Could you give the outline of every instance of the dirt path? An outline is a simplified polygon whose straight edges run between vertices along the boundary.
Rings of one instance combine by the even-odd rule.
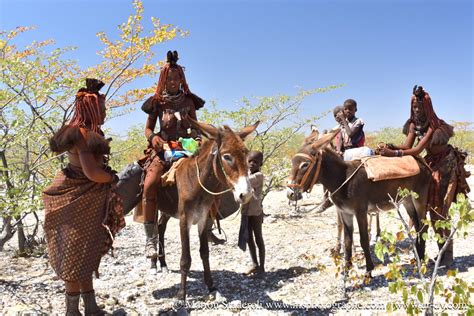
[[[313,307],[314,312],[344,313],[348,309],[353,314],[359,314],[356,308],[369,309],[373,313],[385,314],[383,309],[386,302],[397,299],[389,294],[386,281],[383,275],[387,270],[386,266],[381,265],[374,270],[372,282],[356,290],[349,285],[346,300],[342,294],[342,281],[340,276],[336,276],[336,268],[327,250],[334,245],[336,233],[335,207],[323,213],[305,212],[309,207],[304,207],[298,214],[288,206],[285,191],[271,193],[265,200],[264,236],[267,250],[266,273],[264,278],[248,277],[243,275],[250,265],[249,253],[244,253],[236,246],[240,216],[232,216],[221,223],[229,241],[224,245],[210,245],[210,255],[212,274],[220,294],[210,299],[204,284],[197,231],[193,226],[191,240],[193,261],[188,285],[189,304],[193,304],[191,314],[253,314],[257,308],[259,314],[270,314],[286,312],[305,314],[305,308]],[[144,233],[141,225],[132,222],[130,215],[127,219],[127,226],[116,239],[115,259],[107,255],[103,260],[100,268],[101,278],[94,281],[100,302],[108,312],[136,314],[169,312],[175,303],[174,296],[180,286],[179,259],[180,252],[177,220],[172,219],[168,226],[166,245],[167,261],[171,272],[164,274],[150,275],[143,253],[144,243]],[[15,258],[11,241],[6,251],[0,254],[0,312],[8,314],[30,311],[49,313],[64,311],[63,282],[54,279],[54,275],[45,258]],[[455,239],[455,265],[460,271],[460,277],[466,281],[474,283],[474,228],[472,226],[466,239]],[[393,214],[386,213],[381,216],[382,227],[395,232],[399,225]],[[365,264],[361,257],[358,235],[355,235],[356,249],[356,272],[364,273]],[[322,191],[318,185],[310,197],[305,197],[303,204],[310,204],[321,200]],[[438,249],[434,243],[428,243],[428,255],[433,259]],[[408,264],[411,257],[409,253],[402,258]],[[408,247],[405,242],[400,247]]]

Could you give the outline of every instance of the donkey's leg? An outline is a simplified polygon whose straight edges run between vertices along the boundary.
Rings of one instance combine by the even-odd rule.
[[[408,200],[403,204],[406,210],[417,233],[416,240],[416,248],[419,258],[423,261],[425,254],[425,247],[426,241],[422,237],[423,233],[427,232],[428,228],[429,227],[422,222],[426,219],[426,202],[420,194],[420,199],[415,199],[413,198]]]
[[[184,213],[184,211],[180,211],[181,216],[180,217],[180,226],[181,248],[181,257],[180,261],[181,279],[181,287],[177,295],[179,300],[185,301],[186,299],[187,275],[188,276],[191,264],[190,244],[189,233],[191,223],[188,223],[189,220]]]
[[[372,225],[372,221],[373,213],[369,212],[368,213],[368,226],[369,242],[372,238],[371,237]]]
[[[361,212],[357,212],[356,216],[359,228],[360,240],[361,246],[364,252],[364,254],[366,261],[366,270],[369,277],[371,272],[374,268],[374,264],[371,257],[370,248],[369,236],[368,232],[367,211],[363,211]]]
[[[209,258],[209,253],[208,234],[210,227],[209,222],[212,226],[212,222],[208,221],[208,217],[207,212],[201,215],[202,217],[198,224],[198,228],[200,244],[200,256],[203,264],[204,276],[204,281],[210,293],[217,289],[213,286],[213,282],[210,269]]]
[[[348,270],[352,267],[352,255],[353,233],[353,216],[352,214],[342,213],[344,212],[338,210],[338,213],[343,223],[344,233],[344,246],[345,252],[344,250],[345,264],[345,269]]]
[[[376,240],[377,242],[381,235],[380,220],[379,215],[379,211],[376,211]]]
[[[331,254],[334,256],[338,256],[340,252],[341,248],[341,244],[343,227],[343,221],[339,212],[339,210],[336,210],[337,224],[337,237],[336,244],[332,250],[331,248]]]
[[[161,272],[166,273],[168,272],[167,263],[166,265],[165,256],[165,249],[164,245],[165,241],[165,235],[167,224],[170,218],[170,216],[162,212],[161,213],[158,223],[159,248],[159,252],[158,256],[160,263]]]

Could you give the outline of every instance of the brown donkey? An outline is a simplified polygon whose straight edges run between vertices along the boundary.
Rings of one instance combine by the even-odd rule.
[[[420,258],[424,258],[425,248],[425,242],[421,237],[423,232],[427,231],[427,226],[422,224],[422,220],[426,218],[426,205],[428,193],[428,184],[431,179],[431,175],[428,169],[423,163],[419,162],[420,173],[414,176],[398,179],[386,180],[374,182],[368,178],[364,165],[360,166],[360,161],[345,161],[336,153],[327,146],[339,131],[334,131],[314,141],[314,132],[306,138],[304,145],[292,159],[292,168],[289,181],[287,195],[290,200],[301,199],[301,193],[309,190],[315,183],[319,183],[329,190],[344,227],[344,241],[346,269],[351,267],[353,236],[353,219],[355,215],[359,227],[361,248],[363,248],[366,264],[367,275],[370,276],[374,266],[371,256],[369,244],[368,224],[367,220],[368,210],[379,208],[383,210],[388,210],[394,208],[389,202],[389,193],[392,197],[396,196],[398,188],[406,188],[418,193],[418,199],[405,199],[404,206],[414,225],[417,232],[416,248]]]
[[[181,245],[181,257],[180,261],[181,279],[181,287],[178,293],[178,299],[185,300],[187,279],[191,264],[189,231],[192,225],[197,224],[198,228],[200,244],[200,255],[203,263],[204,275],[204,280],[210,292],[217,290],[214,286],[210,271],[208,237],[209,220],[210,216],[209,212],[217,197],[223,193],[232,191],[235,202],[245,204],[254,192],[249,182],[246,156],[248,151],[243,141],[246,137],[256,129],[258,122],[254,125],[246,127],[238,132],[233,132],[229,127],[217,128],[207,124],[191,121],[192,125],[203,133],[208,139],[200,148],[197,156],[185,159],[176,171],[176,185],[160,188],[158,195],[158,207],[164,216],[160,220],[159,227],[160,241],[166,230],[166,223],[170,217],[179,218]],[[160,242],[160,254],[164,254],[163,244]]]

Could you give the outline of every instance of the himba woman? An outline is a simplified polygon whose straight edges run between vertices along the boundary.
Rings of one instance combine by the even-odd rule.
[[[466,180],[470,174],[464,169],[466,154],[448,144],[449,139],[454,135],[453,127],[437,117],[434,111],[429,94],[420,86],[415,86],[411,100],[411,114],[403,128],[403,132],[407,137],[405,143],[399,146],[388,144],[377,150],[381,155],[388,156],[419,155],[425,149],[426,151],[425,159],[432,171],[432,181],[430,185],[427,209],[430,213],[431,220],[434,226],[435,221],[448,219],[448,211],[451,204],[455,200],[458,193],[467,194],[470,190]],[[441,260],[441,265],[447,267],[451,266],[453,262],[453,244],[451,240]],[[450,229],[435,229],[442,237],[447,238],[450,233]],[[441,250],[443,244],[439,242],[438,246]]]
[[[110,151],[109,140],[105,139],[101,127],[106,116],[105,95],[98,93],[104,83],[95,79],[86,79],[86,88],[82,88],[76,93],[73,118],[57,132],[50,140],[51,151],[58,153],[68,152],[69,164],[58,172],[52,184],[44,190],[43,195],[45,210],[45,223],[44,228],[48,246],[49,261],[59,278],[65,282],[66,294],[66,315],[82,315],[79,311],[79,297],[82,296],[86,315],[104,315],[97,305],[92,281],[93,273],[98,277],[98,269],[101,258],[112,246],[113,237],[125,224],[120,199],[113,191],[119,177],[107,166],[107,156]]]
[[[161,177],[164,171],[170,165],[165,160],[164,149],[182,149],[178,140],[182,137],[200,140],[200,133],[189,125],[188,117],[197,121],[196,111],[204,105],[204,100],[191,93],[185,78],[184,69],[178,63],[178,52],[168,51],[166,63],[161,70],[155,94],[143,104],[142,109],[148,116],[145,129],[145,135],[148,141],[148,146],[145,152],[146,158],[142,159],[145,177],[143,187],[142,205],[135,210],[134,220],[144,224],[146,239],[145,253],[147,258],[152,258],[152,269],[156,269],[157,247],[156,231],[157,227],[157,193],[161,184]],[[158,120],[159,128],[158,134],[154,132]]]

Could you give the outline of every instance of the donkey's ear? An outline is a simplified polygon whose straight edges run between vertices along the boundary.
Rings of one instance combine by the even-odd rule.
[[[190,118],[188,118],[189,123],[190,121],[191,126],[201,131],[206,138],[211,139],[217,139],[218,135],[218,129],[212,125],[201,122],[198,122]]]
[[[319,139],[314,143],[310,146],[314,149],[318,149],[327,145],[339,134],[340,130],[341,129],[337,129],[335,130],[328,132],[330,133],[325,134]]]
[[[255,131],[258,126],[260,122],[261,121],[257,121],[256,123],[250,126],[245,127],[236,133],[242,140],[246,140],[244,139],[250,134]]]
[[[316,125],[311,125],[311,131],[310,135],[305,139],[310,140],[312,140],[307,143],[312,143],[314,139],[318,139],[320,134],[318,129]]]

